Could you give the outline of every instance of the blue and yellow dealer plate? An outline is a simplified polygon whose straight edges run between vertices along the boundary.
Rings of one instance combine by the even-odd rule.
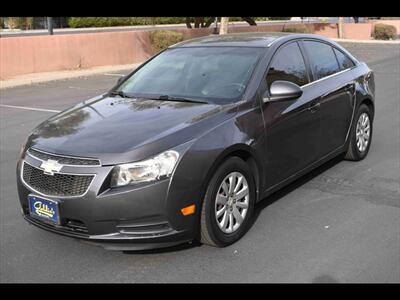
[[[30,215],[33,217],[41,219],[55,224],[59,224],[60,222],[59,210],[58,203],[55,201],[31,195],[29,195],[28,198]]]

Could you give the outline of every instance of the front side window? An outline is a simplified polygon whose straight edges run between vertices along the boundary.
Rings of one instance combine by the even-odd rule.
[[[278,50],[277,54],[274,56],[267,75],[267,83],[269,87],[274,81],[279,80],[289,81],[294,83],[300,86],[307,84],[309,81],[307,72],[304,60],[299,48],[298,43],[294,42],[289,44]]]
[[[309,41],[304,41],[304,46],[308,54],[309,60],[310,58],[310,63],[316,78],[314,79],[320,79],[340,71],[340,69],[335,55],[331,46],[327,44],[319,42]]]
[[[350,58],[342,52],[334,48],[333,48],[339,64],[341,70],[344,70],[350,68],[354,66],[354,64]]]
[[[116,91],[121,91],[130,96],[157,99],[161,96],[202,99],[208,101],[219,104],[238,101],[243,93],[260,56],[265,50],[264,48],[246,47],[182,47],[182,48],[170,48],[154,58],[135,73],[120,86]]]

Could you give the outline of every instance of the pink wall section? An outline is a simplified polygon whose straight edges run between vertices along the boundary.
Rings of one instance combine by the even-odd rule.
[[[112,32],[108,33],[99,33],[23,37],[12,37],[0,39],[0,79],[9,78],[18,75],[30,73],[77,69],[106,65],[116,65],[138,63],[143,61],[152,55],[149,45],[149,37],[147,32]]]
[[[344,34],[345,38],[350,39],[367,40],[371,39],[371,31],[372,27],[371,24],[365,23],[357,23],[359,24],[353,23],[345,23],[343,27]]]

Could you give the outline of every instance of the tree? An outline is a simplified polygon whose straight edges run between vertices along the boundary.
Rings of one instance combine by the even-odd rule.
[[[339,17],[338,24],[338,34],[339,38],[344,38],[343,27],[343,17]]]
[[[257,25],[254,19],[255,18],[249,17],[240,17],[244,20],[242,21],[246,21],[249,25],[254,26],[256,26]]]
[[[186,24],[187,28],[193,28],[191,24],[192,23],[194,19],[194,28],[207,28],[214,22],[215,18],[216,17],[193,17],[195,18],[190,17],[186,17]]]
[[[228,27],[229,17],[221,17],[220,31],[219,33],[220,35],[227,34],[228,32]]]
[[[186,23],[187,28],[207,28],[215,21],[215,17],[186,17],[185,23]],[[244,21],[246,21],[249,25],[253,26],[257,25],[253,17],[239,17]],[[218,18],[219,20],[222,18]],[[193,25],[191,24],[194,23]]]

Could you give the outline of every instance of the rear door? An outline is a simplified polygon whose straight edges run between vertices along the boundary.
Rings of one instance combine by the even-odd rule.
[[[313,82],[307,86],[320,94],[321,139],[318,148],[318,156],[322,157],[344,145],[349,128],[355,102],[355,85],[348,72],[355,64],[343,53],[329,44],[314,40],[304,40],[301,45],[308,58],[312,72]]]
[[[304,89],[301,97],[297,99],[263,103],[262,107],[265,125],[266,135],[266,153],[265,153],[267,176],[266,180],[267,187],[271,187],[281,182],[297,172],[301,170],[316,160],[318,154],[317,150],[320,133],[320,121],[318,107],[318,94],[313,93],[308,89]],[[295,41],[282,45],[273,56],[266,75],[261,86],[260,95],[262,95],[270,86],[275,80],[283,80],[292,82],[302,87],[306,85],[310,82],[309,71],[305,60],[297,42]]]

